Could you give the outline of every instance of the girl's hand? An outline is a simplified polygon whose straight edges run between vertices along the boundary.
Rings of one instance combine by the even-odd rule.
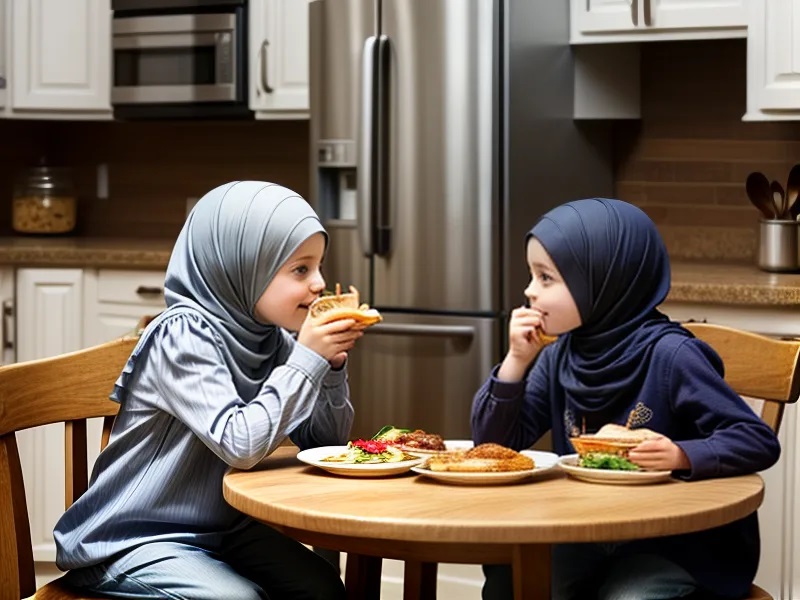
[[[509,326],[509,350],[498,372],[498,378],[504,381],[520,381],[529,366],[541,350],[544,345],[539,335],[542,325],[541,315],[538,311],[525,307],[520,307],[512,311]]]
[[[691,468],[691,464],[687,456],[681,448],[664,435],[657,438],[644,441],[630,451],[628,458],[633,462],[645,469],[656,470],[686,470]]]
[[[357,340],[363,336],[363,328],[352,319],[344,319],[320,325],[315,324],[310,318],[306,318],[297,337],[297,341],[315,352],[330,362],[333,368],[340,368],[346,359],[348,351],[353,348]]]

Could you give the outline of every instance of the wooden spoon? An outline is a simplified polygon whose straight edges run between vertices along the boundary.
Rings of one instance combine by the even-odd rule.
[[[787,182],[786,197],[789,208],[789,217],[796,220],[798,215],[800,212],[800,202],[798,202],[798,196],[800,192],[800,164],[798,164],[793,166],[789,174]]]
[[[776,218],[781,219],[788,219],[788,208],[787,199],[782,186],[778,181],[772,181],[770,185],[773,201],[775,206]]]
[[[754,172],[747,176],[746,185],[746,192],[751,202],[762,214],[767,219],[774,219],[776,216],[775,206],[769,181],[763,173],[758,172]]]

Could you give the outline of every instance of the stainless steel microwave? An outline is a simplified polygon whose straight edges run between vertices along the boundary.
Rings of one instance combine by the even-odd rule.
[[[112,102],[115,116],[124,119],[137,118],[245,117],[253,116],[247,105],[247,33],[245,0],[215,0],[214,4],[201,0],[113,0],[114,17],[112,23],[113,73]]]

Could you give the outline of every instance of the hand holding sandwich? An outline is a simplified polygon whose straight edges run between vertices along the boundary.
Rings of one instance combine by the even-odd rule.
[[[651,439],[647,439],[629,451],[628,458],[642,468],[650,470],[686,470],[692,468],[688,458],[680,447],[665,436],[661,435]]]
[[[363,336],[363,326],[358,325],[354,319],[345,319],[337,320],[326,323],[321,323],[311,318],[306,318],[299,332],[297,341],[329,361],[332,368],[337,369],[341,368],[347,358],[347,352],[355,346],[356,341]]]

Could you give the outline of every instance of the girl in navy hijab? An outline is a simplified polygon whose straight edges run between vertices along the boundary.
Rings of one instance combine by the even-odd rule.
[[[645,469],[672,470],[674,476],[688,480],[745,474],[767,469],[778,460],[780,449],[775,434],[724,381],[722,360],[711,348],[656,310],[670,289],[670,267],[666,250],[654,224],[640,209],[619,200],[589,199],[566,203],[545,214],[526,237],[526,256],[532,280],[524,292],[529,304],[510,313],[508,352],[475,396],[471,415],[474,443],[495,442],[517,449],[528,448],[549,430],[555,452],[560,455],[575,453],[569,438],[582,432],[593,433],[607,423],[647,427],[662,436],[643,442],[630,452],[630,459]],[[553,599],[654,600],[686,597],[711,598],[745,598],[758,566],[759,537],[756,513],[722,527],[691,534],[614,544],[568,544],[553,548]],[[512,598],[510,566],[485,566],[484,599]],[[545,347],[540,332],[559,338]]]

